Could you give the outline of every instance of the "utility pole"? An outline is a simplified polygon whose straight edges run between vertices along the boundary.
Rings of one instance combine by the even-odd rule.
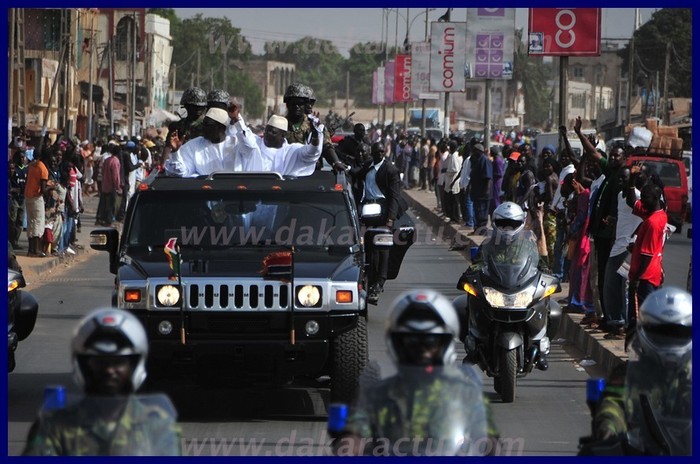
[[[136,105],[136,93],[137,89],[136,82],[136,69],[137,39],[136,18],[136,14],[133,15],[132,30],[132,67],[131,65],[132,73],[132,81],[131,86],[132,90],[131,99],[130,121],[131,125],[130,132],[131,136],[136,136],[136,130],[135,111]]]
[[[421,106],[422,110],[421,115],[421,136],[426,138],[426,101],[424,97],[421,102]],[[425,9],[425,42],[429,41],[428,40],[428,8]]]
[[[568,93],[568,56],[561,56],[560,61],[559,107],[559,124],[568,127],[568,103],[567,99]],[[560,133],[559,141],[559,145],[558,149],[561,151],[563,144],[562,137]]]
[[[403,50],[406,55],[410,46],[409,29],[409,13],[411,9],[407,8],[406,15],[406,48]],[[404,130],[406,130],[408,126],[408,101],[404,101],[404,113],[403,117],[404,125]]]
[[[396,67],[396,61],[398,50],[398,33],[399,15],[398,8],[396,8],[395,15],[396,18],[395,23],[395,38],[394,61]],[[392,95],[392,124],[394,129],[393,132],[393,137],[395,140],[397,131],[396,114],[396,104],[395,99]],[[397,83],[395,77],[397,72],[394,72],[394,85],[392,90],[394,90],[394,96]]]
[[[671,125],[670,116],[670,102],[668,96],[668,84],[670,64],[670,59],[671,43],[667,41],[666,48],[664,75],[663,93],[664,97],[664,111],[663,116],[665,125]]]
[[[95,37],[94,30],[94,13],[92,16],[92,21],[90,33],[90,49],[89,72],[89,85],[88,108],[88,117],[87,140],[92,143],[93,137],[93,72],[95,47],[94,42]]]
[[[630,50],[628,67],[628,85],[627,118],[627,123],[628,125],[632,123],[631,107],[632,105],[632,94],[634,86],[634,74],[633,76],[634,69],[635,49],[635,45],[634,36],[630,39],[630,43],[629,50]]]
[[[109,56],[108,55],[109,71],[109,87],[110,97],[109,110],[110,130],[110,134],[115,134],[114,117],[114,57],[113,38],[111,38],[108,44]]]
[[[173,64],[173,70],[172,87],[172,91],[170,92],[170,96],[171,98],[173,94],[176,90],[176,86],[177,68],[177,64]],[[172,103],[169,97],[169,100],[168,98],[170,104],[168,109],[170,110],[168,111],[172,111],[173,107]]]
[[[196,86],[200,88],[200,77],[201,57],[201,52],[199,48],[197,48],[196,73]]]
[[[226,90],[228,89],[227,78],[227,51],[228,47],[227,47],[222,44],[223,60],[223,82],[222,89]]]
[[[346,122],[349,116],[349,99],[350,93],[349,95],[350,89],[350,74],[349,70],[347,71],[346,72],[346,102],[345,106],[346,108],[346,112],[345,116],[346,120]]]
[[[490,109],[492,104],[491,101],[491,97],[492,79],[485,79],[485,98],[484,121],[484,139],[483,141],[486,153],[489,151],[491,128],[491,113]]]

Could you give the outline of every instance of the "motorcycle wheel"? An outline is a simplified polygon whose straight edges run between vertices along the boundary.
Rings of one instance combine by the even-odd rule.
[[[514,401],[516,386],[516,380],[518,364],[517,363],[517,349],[512,349],[510,350],[503,350],[500,366],[500,375],[499,379],[500,393],[503,403],[510,403]]]

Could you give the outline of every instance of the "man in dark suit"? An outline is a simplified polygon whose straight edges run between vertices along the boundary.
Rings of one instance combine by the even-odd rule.
[[[363,225],[371,227],[384,227],[390,230],[394,230],[394,224],[403,214],[408,207],[401,195],[401,183],[399,171],[385,156],[385,146],[378,141],[371,145],[371,160],[350,172],[363,186],[359,204],[364,205],[374,203],[381,205],[381,215],[370,218],[362,218]],[[383,285],[387,278],[389,263],[390,247],[377,247],[372,254],[370,261],[368,303],[377,304],[379,295],[383,290]]]

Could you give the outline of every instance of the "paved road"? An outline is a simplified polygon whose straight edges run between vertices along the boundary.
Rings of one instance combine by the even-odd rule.
[[[280,390],[237,390],[184,384],[173,388],[172,392],[183,424],[185,454],[204,455],[318,455],[326,452],[325,417],[329,393],[325,388],[300,386]],[[109,304],[113,278],[107,271],[108,263],[106,254],[93,252],[77,260],[70,268],[57,270],[35,282],[30,288],[42,304],[35,332],[18,347],[16,372],[9,375],[9,424],[8,442],[10,456],[20,453],[30,424],[39,405],[44,385],[62,384],[72,388],[69,358],[69,340],[72,327],[91,308]],[[531,455],[575,455],[578,437],[587,433],[589,425],[585,397],[585,380],[589,375],[578,365],[575,350],[554,345],[550,359],[551,369],[545,373],[537,371],[519,381],[516,400],[513,404],[502,404],[494,393],[491,379],[484,378],[484,390],[493,403],[494,417],[503,437],[513,439],[513,453]],[[424,286],[436,289],[451,297],[458,295],[455,284],[465,267],[464,257],[436,239],[422,234],[417,243],[410,251],[398,279],[388,283],[379,305],[370,310],[370,356],[386,370],[391,369],[384,339],[384,326],[390,303],[402,291]]]

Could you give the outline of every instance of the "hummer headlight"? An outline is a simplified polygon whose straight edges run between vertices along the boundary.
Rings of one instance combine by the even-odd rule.
[[[180,291],[179,287],[172,285],[164,285],[157,289],[157,295],[156,293],[158,303],[162,306],[170,307],[175,305],[179,302],[180,298]]]
[[[308,307],[312,307],[317,306],[320,301],[321,295],[320,289],[316,286],[310,285],[306,285],[299,288],[297,292],[297,300],[301,306]]]

